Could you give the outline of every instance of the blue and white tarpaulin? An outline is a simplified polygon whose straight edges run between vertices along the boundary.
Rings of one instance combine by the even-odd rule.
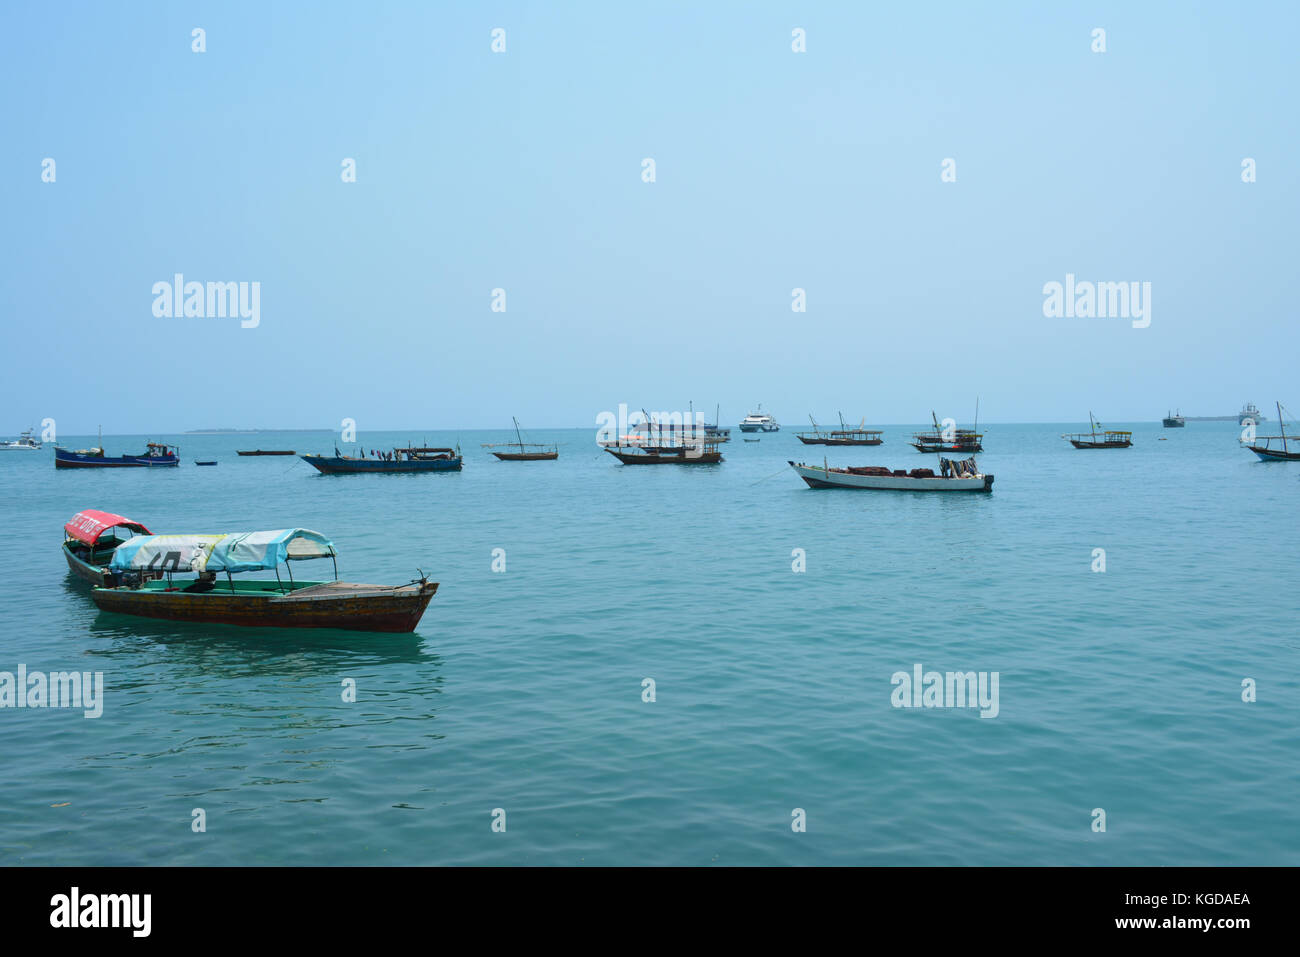
[[[141,536],[131,539],[115,550],[109,567],[116,572],[125,570],[240,572],[275,569],[281,563],[334,556],[336,552],[331,542],[319,533],[304,528],[222,534],[194,534]]]

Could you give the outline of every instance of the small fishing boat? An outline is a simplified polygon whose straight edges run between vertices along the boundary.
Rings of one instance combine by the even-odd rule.
[[[125,455],[113,457],[106,456],[103,448],[101,435],[100,445],[92,449],[72,450],[65,449],[59,446],[55,447],[55,468],[152,467],[179,467],[179,447],[163,443],[148,442],[144,453],[140,455]]]
[[[1087,433],[1076,433],[1064,435],[1076,449],[1125,448],[1132,446],[1132,431],[1099,430],[1099,425],[1090,411],[1091,432]]]
[[[0,451],[39,450],[43,447],[40,440],[34,438],[32,429],[29,429],[22,432],[18,439],[4,442],[0,442]]]
[[[311,455],[305,454],[299,456],[323,474],[436,472],[443,471],[461,471],[463,462],[459,449],[432,447],[408,447],[368,455],[363,448],[359,456],[348,456],[341,453],[336,446],[334,456]]]
[[[98,586],[112,587],[116,579],[107,567],[117,547],[135,535],[151,535],[150,531],[142,524],[122,516],[97,510],[84,510],[76,514],[64,527],[63,553],[71,573],[85,581]],[[119,535],[118,531],[126,531],[126,535]]]
[[[981,473],[973,456],[968,459],[955,462],[940,457],[940,474],[936,475],[932,469],[892,470],[884,467],[870,466],[831,469],[825,461],[822,467],[789,461],[788,463],[810,488],[843,488],[847,489],[936,492],[990,492],[994,481],[994,475]]]
[[[1300,447],[1294,448],[1289,448],[1288,443],[1294,444],[1294,440],[1289,440],[1285,433],[1285,425],[1282,408],[1278,401],[1277,409],[1280,431],[1280,436],[1257,436],[1253,442],[1246,447],[1264,461],[1293,461],[1300,460]],[[1271,446],[1274,441],[1280,441],[1280,447]]]
[[[649,447],[627,446],[612,447],[606,446],[605,450],[615,457],[624,465],[649,465],[658,464],[703,465],[717,464],[723,461],[717,442],[706,439],[698,442],[686,442],[680,445],[672,446],[662,445]]]
[[[264,450],[259,449],[255,450],[237,450],[237,455],[242,456],[292,456],[298,454],[293,450]]]
[[[813,432],[797,432],[796,436],[803,444],[836,446],[877,446],[883,443],[881,430],[865,430],[865,416],[857,428],[848,428],[844,422],[842,414],[839,414],[840,430],[822,430],[810,414],[809,418],[813,426]]]
[[[1165,428],[1181,428],[1185,427],[1185,419],[1180,412],[1170,412],[1162,419],[1162,426]]]
[[[910,444],[921,453],[970,453],[982,451],[982,433],[977,432],[978,414],[978,400],[974,429],[954,429],[947,431],[942,429],[935,413],[932,410],[932,420],[934,427],[932,431],[914,433],[913,440]]]
[[[195,466],[215,466],[219,463],[216,460],[210,461],[195,460]]]
[[[523,443],[520,428],[516,418],[512,416],[518,440],[516,443],[490,444],[480,446],[492,450],[492,454],[502,461],[533,461],[556,460],[558,456],[558,447],[552,444],[528,443]],[[512,452],[494,451],[499,448],[507,448],[517,450]]]
[[[90,595],[102,611],[175,621],[265,627],[321,628],[404,633],[413,631],[439,585],[423,575],[403,586],[387,586],[350,583],[337,580],[337,554],[332,542],[315,531],[299,528],[227,534],[140,536],[119,545],[113,553],[108,570],[121,577],[118,587],[96,587]],[[328,558],[334,562],[334,581],[296,581],[291,573],[294,562]],[[276,579],[233,579],[234,574],[274,570]],[[192,572],[195,577],[176,581],[175,574]],[[281,564],[289,574],[287,583],[279,576]]]
[[[772,432],[779,431],[779,425],[771,414],[763,412],[759,403],[758,410],[750,413],[739,423],[739,427],[742,432]]]

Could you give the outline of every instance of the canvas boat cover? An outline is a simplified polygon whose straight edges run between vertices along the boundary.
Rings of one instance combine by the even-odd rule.
[[[147,536],[127,541],[115,551],[109,567],[116,571],[136,570],[240,572],[275,569],[280,563],[335,556],[333,543],[318,533],[307,529],[295,528],[224,534],[192,534]]]
[[[64,527],[65,533],[70,537],[89,545],[93,546],[102,535],[111,528],[123,526],[138,534],[149,535],[149,531],[144,525],[119,515],[97,510],[85,510],[76,514]]]

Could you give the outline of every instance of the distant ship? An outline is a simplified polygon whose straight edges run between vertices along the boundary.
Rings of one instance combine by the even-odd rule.
[[[1238,415],[1238,425],[1245,425],[1248,419],[1258,424],[1267,418],[1257,409],[1253,402],[1247,402]]]
[[[1170,412],[1163,418],[1162,423],[1164,428],[1180,428],[1185,427],[1185,419],[1180,412]]]
[[[779,430],[779,425],[771,414],[762,412],[760,403],[757,411],[749,413],[739,424],[741,432],[774,432]]]
[[[11,441],[0,443],[0,450],[38,450],[42,448],[42,443],[33,437],[32,430],[30,429],[24,431],[19,439]]]

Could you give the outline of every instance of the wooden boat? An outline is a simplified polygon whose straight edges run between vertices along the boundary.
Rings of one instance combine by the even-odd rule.
[[[558,459],[558,447],[552,444],[528,443],[523,443],[520,428],[516,418],[512,417],[518,439],[517,443],[489,444],[484,443],[481,447],[493,450],[492,454],[502,461],[541,461]],[[506,452],[494,451],[499,448],[508,448],[518,450],[513,452]],[[531,448],[537,451],[526,451]]]
[[[1181,416],[1180,412],[1175,413],[1171,411],[1162,420],[1162,426],[1165,428],[1181,428],[1185,427],[1185,417]]]
[[[255,450],[237,450],[237,455],[242,456],[290,456],[298,454],[293,450],[264,450],[259,449]]]
[[[1285,426],[1282,407],[1278,401],[1277,410],[1281,435],[1277,436],[1257,436],[1254,442],[1246,447],[1264,461],[1295,461],[1300,460],[1300,448],[1293,449],[1288,447],[1288,439],[1285,434]],[[1280,441],[1280,447],[1272,447],[1272,441]]]
[[[142,536],[119,545],[113,554],[109,569],[122,577],[117,588],[97,587],[90,594],[102,611],[175,621],[265,627],[322,628],[404,633],[413,631],[439,585],[423,575],[404,586],[387,586],[338,582],[334,544],[320,534],[307,529],[295,528],[232,534]],[[326,558],[335,561],[335,581],[295,581],[291,573],[294,562]],[[233,574],[275,570],[276,579],[233,580]],[[177,582],[174,575],[192,571],[195,577]],[[286,583],[279,574],[281,564],[290,574]],[[225,571],[225,582],[217,576]]]
[[[864,430],[865,416],[857,429],[847,427],[840,413],[840,430],[821,430],[813,417],[809,416],[813,426],[813,432],[799,432],[795,435],[803,444],[836,446],[877,446],[883,443],[881,430]]]
[[[63,552],[70,572],[85,581],[98,586],[112,586],[115,577],[108,571],[108,565],[117,547],[135,535],[151,535],[150,531],[142,524],[122,516],[97,510],[85,510],[78,513],[64,525],[65,539],[63,543]],[[130,534],[119,537],[117,530],[124,530]]]
[[[216,461],[209,461],[195,460],[195,466],[215,466],[219,463]]]
[[[396,448],[377,457],[367,456],[363,450],[361,456],[345,456],[336,447],[334,456],[300,455],[302,459],[324,474],[428,472],[441,471],[461,471],[464,462],[458,449],[433,447],[409,447]]]
[[[676,446],[655,446],[647,448],[634,446],[604,447],[607,451],[625,465],[677,464],[682,465],[708,465],[722,462],[723,458],[715,442],[706,439],[698,442],[689,442]]]
[[[101,440],[100,446],[92,449],[70,450],[55,446],[55,468],[152,467],[175,467],[179,465],[178,448],[164,443],[148,442],[144,453],[140,455],[128,455],[109,457],[105,455]]]
[[[1132,431],[1098,430],[1098,424],[1090,411],[1091,432],[1087,433],[1066,434],[1065,436],[1076,449],[1119,448],[1126,448],[1132,445],[1131,437]]]
[[[941,474],[937,475],[929,468],[919,468],[909,471],[870,466],[831,469],[825,462],[821,468],[791,461],[787,462],[810,488],[839,488],[863,490],[914,491],[931,492],[990,492],[994,481],[994,475],[981,473],[972,457],[964,461],[954,462],[941,458]]]
[[[956,429],[946,435],[938,422],[936,414],[932,411],[933,431],[914,433],[913,440],[910,444],[920,452],[927,453],[970,453],[982,451],[982,434],[977,431],[978,404],[977,402],[976,429]]]

